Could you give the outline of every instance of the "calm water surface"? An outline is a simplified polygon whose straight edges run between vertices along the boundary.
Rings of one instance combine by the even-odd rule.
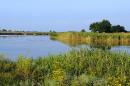
[[[36,58],[42,56],[54,55],[67,52],[68,51],[70,50],[75,47],[73,46],[73,47],[63,43],[59,41],[53,40],[51,40],[49,36],[6,36],[2,35],[1,37],[0,35],[0,54],[4,55],[9,58],[14,60],[17,59],[18,55],[22,55],[21,54],[27,57],[30,57],[35,59]],[[112,51],[117,51],[115,52],[121,51],[125,51],[129,53],[130,53],[130,46],[115,46],[113,47],[109,47],[107,48],[111,50]],[[79,44],[81,45],[75,46],[76,47],[82,47],[95,48],[95,46],[83,45]],[[104,48],[102,45],[101,48]]]
[[[58,41],[50,40],[49,36],[0,36],[0,53],[6,55],[6,57],[13,59],[17,59],[18,55],[22,55],[21,54],[27,57],[30,57],[35,58],[41,56],[45,56],[49,55],[62,53],[67,52],[70,48],[66,45],[59,42]]]

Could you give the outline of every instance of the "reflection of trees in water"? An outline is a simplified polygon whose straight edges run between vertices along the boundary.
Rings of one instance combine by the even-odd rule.
[[[15,37],[19,38],[17,37],[22,37],[22,35],[0,35],[0,39],[13,38],[17,38]]]
[[[75,40],[71,39],[64,39],[66,40],[62,39],[63,40],[59,39],[61,40],[54,38],[51,37],[50,39],[54,41],[58,41],[71,47],[76,47],[80,45],[86,45],[87,43],[79,39],[76,40],[75,38]]]
[[[95,49],[96,48],[104,50],[110,50],[112,46],[111,43],[109,44],[106,42],[102,40],[98,41],[91,41],[90,45],[89,43],[91,49]]]
[[[76,42],[68,41],[70,42],[66,41],[68,42],[63,42],[62,40],[62,43],[69,45],[71,47],[76,47],[80,45],[89,45],[91,49],[95,49],[96,48],[104,50],[110,50],[111,48],[111,46],[109,45],[103,44],[93,43],[87,44],[89,43]],[[61,41],[60,40],[60,42],[61,42]]]
[[[71,47],[76,47],[82,45],[89,45],[91,49],[95,49],[96,48],[104,50],[110,50],[111,48],[111,46],[106,44],[94,42],[89,43],[81,41],[82,40],[78,41],[80,40],[62,40],[50,39],[53,40],[58,41],[63,43]]]
[[[91,43],[84,42],[80,40],[59,40],[51,38],[51,40],[56,41],[62,42],[63,43],[71,47],[76,47],[80,45],[89,45],[91,49],[100,48],[98,49],[106,50],[110,50],[111,48],[111,46],[106,44],[94,42],[91,41]]]
[[[64,34],[66,35],[61,36],[63,35],[60,35],[54,39],[58,41],[59,41],[71,47],[76,47],[82,45],[80,46],[85,45],[89,45],[91,49],[92,47],[94,49],[95,48],[99,48],[103,50],[109,50],[112,48],[110,47],[117,46],[129,46],[130,44],[130,38],[123,37],[119,36],[114,38],[115,37],[111,38],[113,37],[102,37],[104,36],[98,37],[99,36],[93,37],[91,37],[87,36],[89,37],[85,36],[76,35],[70,34],[72,35],[68,35]]]
[[[95,49],[96,48],[104,50],[110,50],[111,48],[111,46],[109,45],[95,44],[90,44],[90,48]]]

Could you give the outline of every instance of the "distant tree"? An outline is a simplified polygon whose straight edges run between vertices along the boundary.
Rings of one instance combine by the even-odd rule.
[[[91,30],[93,32],[97,32],[101,33],[104,32],[108,33],[115,32],[127,32],[124,27],[119,25],[113,26],[111,24],[108,20],[103,20],[100,22],[96,22],[91,24],[89,28],[89,30]]]
[[[7,32],[7,30],[6,29],[2,29],[2,32]]]
[[[55,33],[57,32],[53,30],[52,32]]]
[[[107,20],[103,20],[100,22],[96,22],[91,24],[89,29],[93,32],[101,32],[99,33],[104,32],[110,32],[111,27],[111,23]]]
[[[81,32],[86,32],[86,30],[84,29],[82,29]]]
[[[56,33],[56,31],[52,30],[48,31],[51,33]]]
[[[8,30],[8,32],[12,32],[12,30]]]
[[[112,26],[111,31],[112,32],[128,32],[126,31],[124,26],[116,25],[117,26]]]
[[[67,31],[70,32],[77,32],[75,31]]]
[[[52,30],[48,31],[51,32],[52,32]]]
[[[99,25],[100,29],[99,28],[99,32],[110,32],[111,28],[111,23],[107,20],[102,20]]]
[[[91,30],[93,32],[99,32],[100,26],[99,22],[94,22],[96,23],[92,23],[90,26],[89,30]]]

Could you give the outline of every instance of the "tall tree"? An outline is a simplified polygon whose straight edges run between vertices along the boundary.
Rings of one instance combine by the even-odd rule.
[[[114,26],[112,26],[111,31],[112,32],[128,32],[126,31],[124,26],[116,25]]]
[[[92,23],[90,26],[89,30],[91,30],[93,32],[99,32],[100,27],[100,23],[98,22],[94,22],[96,23]]]
[[[110,32],[111,27],[111,23],[107,20],[102,20],[99,25],[100,29],[99,27],[99,32]]]
[[[93,32],[97,32],[101,33],[104,32],[108,33],[113,32],[127,32],[125,29],[125,27],[119,25],[113,26],[111,24],[108,20],[103,20],[100,22],[96,22],[91,24],[89,28],[89,30],[91,30]]]
[[[86,32],[86,30],[85,29],[81,29],[81,32]]]

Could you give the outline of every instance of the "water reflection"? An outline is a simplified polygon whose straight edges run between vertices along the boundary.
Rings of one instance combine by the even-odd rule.
[[[8,38],[20,37],[24,37],[24,35],[0,35],[0,39],[7,39],[5,38],[9,39]]]
[[[124,46],[128,48],[124,48],[127,50],[123,50],[123,49],[123,47],[122,48],[122,49],[120,49],[119,50],[126,51],[129,51],[130,53],[130,46],[129,48],[130,44],[130,39],[125,38],[123,39],[119,38],[109,39],[104,39],[90,38],[92,39],[80,37],[76,37],[72,35],[72,36],[67,38],[63,38],[53,39],[59,41],[71,47],[76,47],[80,45],[89,46],[89,48],[94,49],[96,48],[104,50],[114,50],[113,48],[116,48],[117,50],[114,51],[118,51],[118,50],[118,48],[121,48],[120,46],[121,46]]]
[[[70,38],[54,39],[50,39],[50,37],[48,36],[17,36],[19,35],[13,36],[6,36],[2,35],[4,36],[0,36],[0,54],[3,54],[12,59],[17,59],[18,55],[22,54],[23,55],[27,57],[38,58],[36,57],[44,56],[53,55],[67,52],[74,48],[81,48],[79,47],[94,49],[96,48],[104,50],[117,51],[128,51],[126,52],[130,53],[130,43],[129,39],[123,39],[117,40],[117,39],[110,41],[106,40],[88,39],[80,37],[76,38],[74,37]]]
[[[112,46],[106,45],[100,45],[94,44],[90,44],[90,48],[92,49],[96,49],[94,48],[98,49],[107,50],[111,50]]]

